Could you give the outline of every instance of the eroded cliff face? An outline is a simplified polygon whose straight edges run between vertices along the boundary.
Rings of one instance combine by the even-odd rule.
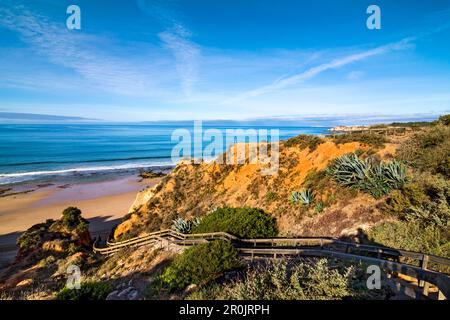
[[[297,146],[288,147],[282,142],[280,149],[279,170],[274,175],[263,175],[260,171],[264,168],[258,164],[226,165],[213,162],[197,164],[181,163],[156,186],[139,193],[131,209],[131,216],[115,229],[115,239],[133,236],[171,226],[173,220],[178,217],[189,218],[205,215],[215,208],[225,206],[238,207],[247,206],[260,208],[277,219],[281,233],[287,235],[319,235],[338,236],[356,233],[358,228],[365,228],[383,218],[376,208],[377,201],[366,195],[337,188],[332,182],[325,179],[318,181],[314,177],[326,168],[330,161],[345,154],[357,151],[364,152],[371,150],[369,146],[356,142],[337,145],[333,141],[326,139],[324,143],[319,144],[314,150]],[[323,209],[305,208],[298,204],[294,204],[289,201],[290,193],[301,190],[307,186],[315,191],[316,201],[324,204]],[[387,148],[378,151],[379,155],[384,157]]]

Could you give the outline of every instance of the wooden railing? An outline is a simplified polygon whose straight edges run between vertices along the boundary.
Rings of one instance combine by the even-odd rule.
[[[143,246],[164,241],[168,243],[183,246],[189,246],[217,239],[221,239],[232,242],[242,256],[247,259],[268,258],[278,258],[283,256],[300,257],[323,257],[334,258],[377,265],[384,269],[392,272],[406,275],[417,279],[423,294],[427,297],[430,283],[434,285],[439,289],[440,299],[443,294],[446,298],[450,298],[450,278],[447,274],[430,269],[430,263],[434,263],[444,269],[450,270],[450,259],[438,256],[379,246],[367,245],[342,241],[335,238],[325,237],[293,238],[244,239],[222,232],[195,234],[184,234],[171,230],[164,230],[126,240],[114,242],[107,242],[107,247],[99,248],[95,242],[93,248],[94,252],[105,255],[111,255],[125,248]],[[416,265],[399,262],[401,258],[416,261]]]

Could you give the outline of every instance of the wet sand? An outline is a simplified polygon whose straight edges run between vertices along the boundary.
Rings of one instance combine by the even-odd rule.
[[[93,235],[108,234],[112,227],[121,221],[122,217],[127,214],[138,192],[149,186],[155,185],[161,178],[142,180],[134,176],[103,182],[81,183],[63,187],[54,185],[40,188],[32,192],[0,197],[0,257],[0,265],[7,262],[1,260],[11,260],[12,252],[16,250],[15,242],[19,234],[35,224],[43,222],[47,219],[58,219],[64,209],[70,206],[78,207],[82,212],[84,217],[90,221],[90,230]]]

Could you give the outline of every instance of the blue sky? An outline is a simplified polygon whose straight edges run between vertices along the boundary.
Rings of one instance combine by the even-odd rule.
[[[382,1],[342,0],[338,1],[192,0],[138,0],[134,1],[80,0],[14,1],[2,0],[0,4],[0,112],[16,112],[76,116],[116,121],[211,119],[241,119],[277,116],[289,118],[328,115],[382,114],[390,115],[441,114],[450,112],[450,1]],[[381,7],[382,30],[367,30],[366,25],[366,7],[375,3]],[[81,30],[66,30],[66,7],[76,3],[81,9]]]

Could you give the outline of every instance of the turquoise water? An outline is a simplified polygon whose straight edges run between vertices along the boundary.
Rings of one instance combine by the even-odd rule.
[[[60,178],[75,177],[98,174],[116,174],[144,168],[163,168],[173,166],[170,156],[172,149],[177,142],[171,142],[171,136],[174,130],[182,128],[193,132],[193,122],[176,124],[171,123],[145,124],[0,124],[0,185],[32,181],[53,181]],[[212,128],[221,130],[225,135],[225,129],[279,129],[281,140],[303,133],[312,134],[324,134],[328,132],[329,127],[306,127],[258,125],[248,125],[237,123],[216,123],[203,123],[203,130]]]

